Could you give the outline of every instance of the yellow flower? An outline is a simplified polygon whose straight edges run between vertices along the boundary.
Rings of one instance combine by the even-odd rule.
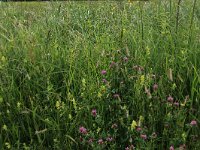
[[[70,113],[68,116],[71,121],[72,119],[72,115]]]
[[[3,130],[7,131],[8,129],[6,125],[4,124],[2,128],[3,128]]]
[[[146,47],[146,53],[148,57],[150,55],[150,51],[149,47]]]
[[[182,135],[183,140],[185,141],[187,136],[185,132],[183,132]]]
[[[144,85],[145,80],[145,76],[143,75],[141,75],[140,80],[140,84],[143,85]]]
[[[97,97],[100,98],[102,97],[102,95],[99,91]]]
[[[144,117],[142,116],[139,117],[138,126],[141,126],[143,121],[144,121]]]
[[[1,60],[3,61],[1,62],[5,62],[6,61],[6,57],[2,56]]]
[[[6,142],[5,145],[7,148],[7,149],[11,149],[11,147],[10,143]]]
[[[61,103],[60,105],[60,101],[56,101],[56,108],[59,109],[60,109]]]
[[[21,104],[20,102],[17,102],[17,108],[20,108]]]
[[[98,127],[97,132],[98,134],[100,132],[101,128]]]
[[[136,128],[137,124],[138,123],[134,120],[133,119],[131,126],[131,131]]]

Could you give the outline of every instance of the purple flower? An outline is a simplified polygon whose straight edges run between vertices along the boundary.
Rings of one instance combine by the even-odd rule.
[[[190,123],[191,126],[196,126],[197,125],[197,121],[196,120],[192,120]]]
[[[97,113],[96,109],[92,109],[92,112],[91,112],[94,117],[96,117]]]
[[[82,126],[82,127],[79,128],[79,132],[83,134],[87,134],[87,129]]]
[[[98,144],[103,144],[103,139],[99,139],[98,142]]]
[[[126,147],[125,150],[130,150],[129,147]]]
[[[147,135],[145,134],[141,134],[140,137],[145,140],[147,139]]]
[[[110,67],[111,68],[112,68],[117,65],[116,64],[115,62],[111,62]]]
[[[167,99],[168,102],[173,103],[173,99],[174,100],[172,96],[169,96]]]
[[[153,90],[156,91],[158,90],[158,84],[154,84],[153,86]]]
[[[106,79],[102,79],[102,81],[105,85],[107,82],[107,80]]]
[[[93,141],[93,139],[91,137],[88,141],[88,143],[92,143]]]
[[[178,102],[174,102],[174,106],[177,106],[178,108],[179,104]]]
[[[108,137],[105,139],[109,142],[110,142],[114,139],[112,137]]]
[[[170,150],[174,150],[174,146],[170,146]]]
[[[101,73],[103,75],[105,75],[107,73],[106,70],[102,70]]]
[[[142,129],[143,128],[137,127],[136,131],[140,132]]]
[[[119,94],[114,94],[113,97],[115,98],[119,98]]]

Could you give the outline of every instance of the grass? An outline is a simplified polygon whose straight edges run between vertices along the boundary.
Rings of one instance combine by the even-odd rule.
[[[96,150],[105,149],[133,149],[133,145],[137,150],[148,149],[181,149],[180,147],[193,150],[200,148],[200,100],[200,14],[200,4],[197,0],[173,1],[161,1],[156,0],[149,2],[34,2],[0,3],[0,100],[0,149],[92,149]]]

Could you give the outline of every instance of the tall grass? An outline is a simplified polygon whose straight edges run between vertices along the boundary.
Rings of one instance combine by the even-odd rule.
[[[197,0],[175,1],[162,1],[157,0],[149,2],[58,2],[0,3],[0,116],[0,149],[121,149],[161,149],[159,150],[174,148],[199,149],[200,130],[199,126],[200,120],[199,103],[200,93],[200,26],[200,4]]]

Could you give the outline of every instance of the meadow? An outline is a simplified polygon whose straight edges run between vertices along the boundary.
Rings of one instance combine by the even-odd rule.
[[[97,2],[93,1],[67,2],[0,2],[0,129],[0,149],[38,150],[42,149],[49,150],[53,149],[64,150],[147,150],[200,150],[200,144],[200,9],[200,2],[196,0],[170,0],[166,1],[154,0],[150,1],[133,2],[121,1],[117,2],[111,1]]]

